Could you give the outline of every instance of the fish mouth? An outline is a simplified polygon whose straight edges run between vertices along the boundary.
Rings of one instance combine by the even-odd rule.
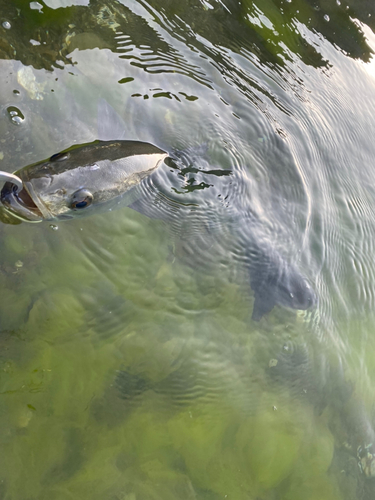
[[[39,222],[45,219],[36,205],[25,187],[19,191],[16,185],[11,182],[6,182],[3,187],[0,194],[0,200],[6,210],[14,216],[24,221],[31,222]]]

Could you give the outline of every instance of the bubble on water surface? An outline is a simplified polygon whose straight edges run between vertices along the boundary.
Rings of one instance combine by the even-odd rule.
[[[3,28],[8,30],[11,29],[11,25],[10,22],[6,21],[5,20],[2,24],[2,26]]]
[[[20,95],[20,91],[16,89],[14,89],[13,92],[13,94],[18,95]]]
[[[25,120],[25,116],[23,114],[17,107],[13,106],[9,106],[7,109],[7,113],[13,124],[17,125],[21,125],[24,121]]]
[[[59,229],[57,225],[52,224],[51,223],[49,227],[53,230],[56,231]]]
[[[326,14],[325,16],[324,14],[324,20],[328,22],[330,21],[330,17]]]

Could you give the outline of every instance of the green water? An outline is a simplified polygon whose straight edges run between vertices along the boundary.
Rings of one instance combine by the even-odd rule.
[[[74,243],[74,227],[62,226],[55,232],[35,226],[26,226],[22,239],[7,237],[7,246],[24,264],[15,270],[10,257],[7,271],[3,271],[2,316],[10,318],[5,324],[2,359],[2,475],[6,498],[174,498],[218,497],[245,498],[268,494],[288,479],[284,498],[296,498],[307,491],[311,498],[338,498],[336,479],[325,475],[333,456],[334,438],[328,429],[329,411],[317,416],[302,393],[297,399],[287,384],[271,384],[269,361],[278,356],[284,342],[303,342],[309,331],[297,320],[278,326],[276,321],[269,334],[277,337],[264,339],[265,331],[248,327],[248,298],[238,286],[220,283],[220,277],[210,276],[204,279],[166,262],[168,247],[162,240],[163,232],[136,216],[111,214],[92,225],[90,220],[83,230],[93,232],[110,219],[122,219],[121,229],[111,247],[112,258],[121,263],[121,275],[116,280],[91,266]],[[29,258],[33,251],[39,256],[46,253],[41,261]],[[138,260],[142,251],[143,265],[140,273]],[[111,313],[117,316],[113,333]]]
[[[373,5],[365,2],[251,1],[113,2],[69,2],[52,0],[38,6],[19,0],[1,3],[1,22],[12,26],[0,28],[0,169],[12,172],[70,146],[95,140],[98,135],[98,103],[103,97],[125,121],[127,138],[148,141],[170,152],[208,145],[207,160],[194,159],[199,170],[230,169],[233,175],[215,178],[193,169],[178,178],[182,199],[194,191],[212,212],[210,193],[219,193],[231,208],[238,200],[247,204],[262,224],[264,236],[306,275],[320,300],[312,311],[297,311],[277,306],[258,322],[250,320],[254,299],[247,275],[230,258],[228,266],[219,259],[228,247],[225,231],[216,254],[206,233],[208,251],[186,256],[184,226],[177,233],[161,220],[153,220],[128,208],[67,222],[0,225],[0,499],[201,500],[371,500],[375,494],[374,474],[358,467],[366,446],[373,444],[375,359],[374,314],[374,140]],[[12,121],[12,109],[22,120]]]

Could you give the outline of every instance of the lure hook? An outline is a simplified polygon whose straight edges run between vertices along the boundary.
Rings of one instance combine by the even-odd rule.
[[[4,183],[9,182],[13,184],[17,187],[17,192],[21,191],[23,188],[23,184],[20,178],[14,174],[11,174],[7,172],[1,171],[0,172],[0,182]]]

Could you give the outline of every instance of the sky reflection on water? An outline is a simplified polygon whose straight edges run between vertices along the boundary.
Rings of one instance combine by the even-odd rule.
[[[124,120],[128,138],[151,142],[170,152],[184,152],[185,169],[161,173],[164,193],[198,205],[196,218],[151,219],[127,208],[50,227],[49,223],[1,226],[0,292],[1,342],[1,498],[174,499],[309,499],[366,500],[374,497],[374,355],[374,306],[375,298],[374,233],[374,33],[375,8],[372,2],[234,1],[67,2],[51,0],[38,6],[19,0],[1,3],[0,50],[0,169],[12,172],[72,145],[94,141],[98,134],[98,103],[103,97]],[[254,298],[234,237],[222,222],[239,213],[256,223],[256,238],[273,247],[307,277],[318,297],[317,306],[307,313],[277,306],[257,323],[250,319]],[[231,175],[212,175],[219,171],[231,171]]]

